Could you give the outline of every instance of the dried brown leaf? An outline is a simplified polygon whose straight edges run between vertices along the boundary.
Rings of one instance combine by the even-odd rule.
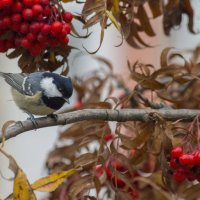
[[[149,0],[148,3],[150,8],[153,15],[153,18],[156,18],[160,16],[161,14],[162,16],[161,5],[161,1],[155,0]]]
[[[93,179],[90,175],[86,175],[88,176],[80,177],[79,179],[72,183],[69,189],[68,194],[71,200],[72,198],[72,200],[75,199],[80,192],[84,192],[86,190],[91,189],[95,187],[93,180]]]
[[[6,130],[7,128],[17,122],[14,121],[12,120],[9,121],[5,122],[3,125],[1,130],[2,134],[2,143],[0,145],[0,149],[3,148],[5,141],[6,134]]]
[[[18,48],[14,50],[10,53],[5,55],[7,56],[7,57],[11,59],[19,57],[24,51],[24,49],[22,48]]]
[[[141,6],[139,6],[137,13],[137,17],[139,18],[141,25],[144,31],[147,35],[153,37],[151,36],[155,36],[155,33],[151,25],[147,14],[142,4]]]
[[[94,153],[87,153],[83,154],[78,157],[74,160],[74,165],[77,169],[78,167],[85,168],[89,168],[91,167],[97,162],[98,158],[96,154]]]

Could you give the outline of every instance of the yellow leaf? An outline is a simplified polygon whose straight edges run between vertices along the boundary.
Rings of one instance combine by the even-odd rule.
[[[16,200],[36,200],[36,198],[35,194],[34,194],[29,182],[27,179],[26,175],[23,171],[18,165],[14,158],[3,150],[4,149],[0,149],[0,152],[9,159],[9,169],[12,170],[15,176],[14,179],[13,190],[13,194],[9,195],[6,199],[11,200],[11,199]]]
[[[113,15],[111,11],[110,13],[110,11],[106,10],[106,14],[107,16],[118,30],[121,32],[121,27]]]
[[[35,190],[45,192],[51,192],[53,191],[61,184],[66,180],[66,178],[73,174],[74,174],[78,171],[76,169],[72,169],[70,170],[64,171],[51,174],[45,177],[41,178],[33,183],[31,186],[33,190]]]
[[[115,0],[112,7],[112,11],[113,15],[117,17],[119,13],[119,0]]]
[[[14,180],[13,198],[15,200],[36,200],[36,197],[32,190],[30,185],[24,172],[19,168],[18,167],[18,171],[16,176]]]

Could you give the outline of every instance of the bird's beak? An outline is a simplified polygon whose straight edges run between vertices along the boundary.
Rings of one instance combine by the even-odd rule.
[[[70,102],[68,98],[66,98],[65,100],[69,105],[70,103]]]

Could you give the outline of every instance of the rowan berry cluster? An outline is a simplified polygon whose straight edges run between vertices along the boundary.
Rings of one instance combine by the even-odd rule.
[[[196,180],[200,181],[200,151],[196,151],[192,153],[184,153],[184,152],[181,146],[175,146],[171,151],[171,155],[170,166],[173,172],[173,178],[175,181],[180,183],[186,181],[184,180],[192,181]]]
[[[70,23],[72,19],[72,14],[61,9],[57,6],[53,5],[50,0],[1,0],[0,3],[0,52],[5,52],[11,48],[17,48],[21,47],[27,50],[33,56],[37,56],[41,54],[43,50],[47,48],[65,44],[68,44],[68,38],[67,36],[70,32]]]

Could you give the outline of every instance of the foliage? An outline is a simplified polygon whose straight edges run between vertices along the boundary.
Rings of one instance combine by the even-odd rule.
[[[199,151],[199,115],[190,124],[183,119],[173,122],[165,120],[156,113],[151,113],[152,120],[146,122],[132,121],[113,123],[106,121],[83,121],[63,128],[54,148],[49,154],[45,164],[49,171],[49,175],[30,184],[25,174],[13,158],[1,149],[0,151],[9,159],[11,169],[14,173],[14,186],[13,193],[6,199],[36,199],[34,192],[36,190],[49,192],[48,200],[65,199],[136,199],[147,199],[151,195],[151,199],[174,199],[178,198],[189,199],[197,199],[199,195],[199,178],[195,183],[190,177],[179,182],[174,177],[175,171],[171,165],[173,147],[182,146],[184,153],[193,154]],[[194,109],[199,109],[199,76],[200,72],[199,61],[199,46],[193,51],[189,52],[193,55],[190,60],[185,59],[184,53],[171,48],[164,49],[161,53],[159,66],[155,66],[138,61],[134,63],[126,62],[130,72],[130,77],[136,84],[129,89],[120,76],[113,73],[113,66],[109,61],[101,57],[93,56],[100,63],[102,67],[82,78],[74,77],[73,85],[78,98],[74,106],[62,112],[67,112],[85,108],[112,109],[118,109],[135,108],[148,110],[152,109],[173,109],[177,108]],[[100,42],[99,47],[90,54],[96,53],[100,48],[104,38],[105,31],[112,23],[121,34],[122,42],[126,42],[133,48],[151,47],[142,39],[141,32],[150,37],[156,36],[155,29],[152,25],[152,21],[159,17],[163,19],[162,24],[164,32],[168,36],[173,28],[181,25],[183,13],[188,16],[188,30],[193,34],[193,17],[194,13],[189,0],[166,1],[162,0],[88,0],[84,2],[74,1],[74,3],[83,3],[83,8],[79,16],[74,16],[74,20],[82,21],[83,29],[88,29],[97,24],[101,25]],[[53,71],[64,66],[63,74],[67,75],[69,70],[67,60],[71,50],[77,47],[61,45],[47,50],[37,57],[32,56],[23,49],[19,48],[7,54],[8,58],[14,58],[19,57],[18,64],[23,72],[31,72],[39,70],[46,70]],[[193,172],[198,178],[200,174],[197,164],[186,166],[187,170]],[[73,25],[71,24],[73,34],[80,38],[87,37],[91,34],[80,36]],[[107,98],[102,102],[103,94],[107,90]],[[5,136],[6,128],[10,122],[3,127],[2,132]],[[73,2],[73,0],[63,0],[63,3]],[[175,165],[180,166],[179,160],[175,160]],[[51,3],[59,2],[51,0]]]

